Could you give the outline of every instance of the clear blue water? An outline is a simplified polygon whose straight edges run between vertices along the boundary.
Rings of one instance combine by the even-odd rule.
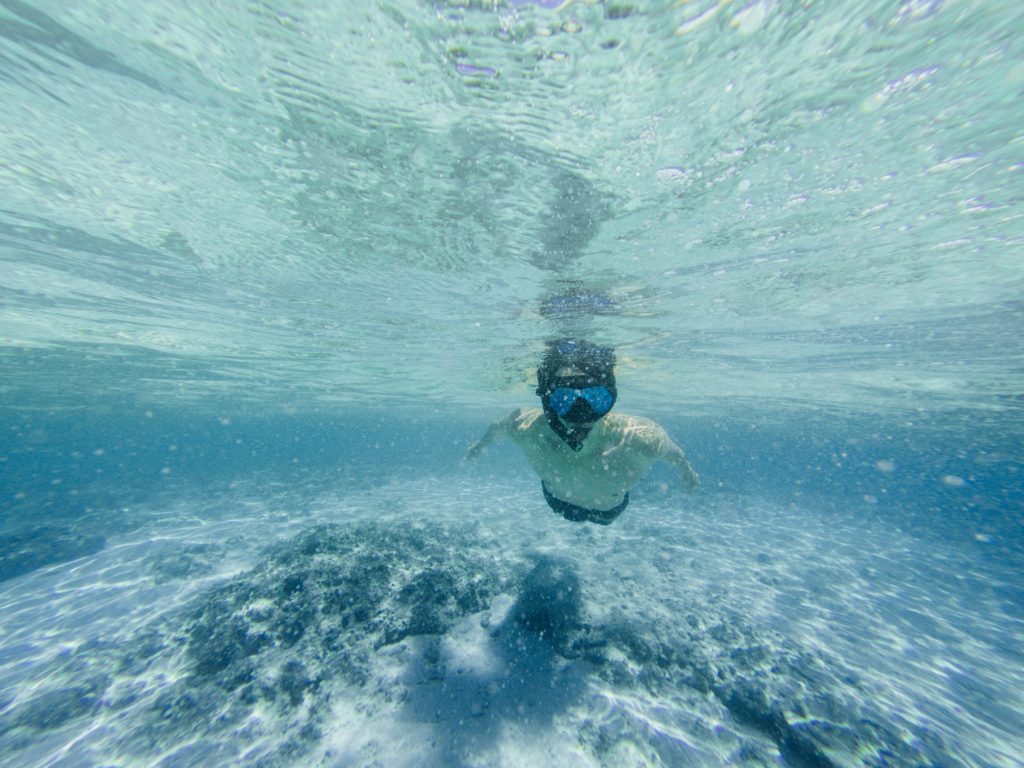
[[[1024,174],[1024,9],[1011,0],[581,2],[68,3],[1,1],[0,29],[0,763],[15,766],[424,766],[475,765],[1024,766],[1024,410]],[[634,488],[628,510],[611,526],[574,525],[552,514],[526,461],[507,443],[472,464],[461,455],[495,417],[534,402],[535,368],[548,339],[581,336],[616,348],[620,410],[657,419],[686,450],[704,484],[690,495],[659,465]]]

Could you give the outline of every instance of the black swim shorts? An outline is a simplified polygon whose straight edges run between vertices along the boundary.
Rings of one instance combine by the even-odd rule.
[[[620,515],[629,503],[629,493],[625,494],[623,501],[615,507],[606,511],[590,509],[575,505],[557,498],[551,494],[545,483],[542,482],[542,488],[546,501],[555,512],[561,514],[565,519],[575,522],[592,522],[603,525],[608,525]]]

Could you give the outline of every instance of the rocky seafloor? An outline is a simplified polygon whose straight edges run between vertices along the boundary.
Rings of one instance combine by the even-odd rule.
[[[564,554],[510,548],[477,525],[356,523],[315,525],[265,549],[255,566],[207,587],[126,637],[90,640],[50,660],[34,688],[0,704],[0,751],[31,763],[49,754],[51,765],[250,765],[254,766],[384,764],[394,760],[416,765],[485,764],[508,730],[575,743],[583,764],[614,764],[628,754],[647,765],[711,764],[821,766],[959,765],[939,734],[923,726],[890,720],[858,673],[822,650],[796,647],[774,630],[755,627],[708,596],[676,595],[658,586],[677,577],[672,567],[653,567],[642,586],[621,574],[594,581],[593,565]],[[146,562],[149,574],[161,579],[187,579],[223,555],[223,546],[183,547],[173,558],[157,548]],[[421,746],[411,752],[390,752],[385,736],[354,741],[339,732],[339,705],[359,711],[359,727],[371,730],[379,720],[408,724]]]

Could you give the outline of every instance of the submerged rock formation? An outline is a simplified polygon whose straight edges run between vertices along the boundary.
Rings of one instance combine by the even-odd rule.
[[[695,603],[687,615],[647,614],[653,595],[621,606],[596,622],[593,593],[571,558],[524,554],[476,528],[421,523],[401,527],[361,524],[316,526],[268,549],[257,566],[199,595],[180,612],[155,622],[126,642],[88,644],[54,663],[49,679],[62,681],[20,701],[6,702],[0,718],[0,750],[19,753],[41,735],[83,731],[92,718],[109,717],[103,741],[94,751],[167,765],[234,763],[263,766],[301,764],[318,748],[334,702],[355,695],[407,707],[411,720],[451,717],[450,727],[496,735],[501,717],[522,720],[534,706],[547,723],[558,717],[576,718],[580,738],[601,762],[620,738],[648,739],[651,753],[667,764],[690,758],[686,745],[620,719],[600,723],[583,713],[587,686],[644,694],[649,701],[697,701],[720,708],[739,744],[732,762],[754,765],[778,762],[795,766],[927,764],[956,766],[939,737],[920,731],[913,745],[900,735],[908,724],[890,725],[851,672],[818,653],[791,647],[777,634],[751,627],[708,603]],[[460,646],[453,636],[496,661],[485,671],[470,669],[454,655]],[[221,557],[219,547],[189,549],[187,574],[200,570],[202,557]],[[453,740],[438,761],[464,759]],[[393,674],[380,671],[385,660],[399,670]],[[170,578],[163,564],[155,573]]]

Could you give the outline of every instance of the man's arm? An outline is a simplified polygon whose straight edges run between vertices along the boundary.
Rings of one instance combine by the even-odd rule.
[[[480,439],[469,447],[464,457],[464,460],[475,458],[485,449],[497,440],[501,438],[510,436],[510,432],[513,422],[520,414],[521,410],[516,410],[507,416],[494,422]]]
[[[691,490],[696,488],[700,483],[700,478],[689,463],[683,450],[666,435],[659,449],[659,458],[673,465],[677,470],[679,479],[684,488]]]

